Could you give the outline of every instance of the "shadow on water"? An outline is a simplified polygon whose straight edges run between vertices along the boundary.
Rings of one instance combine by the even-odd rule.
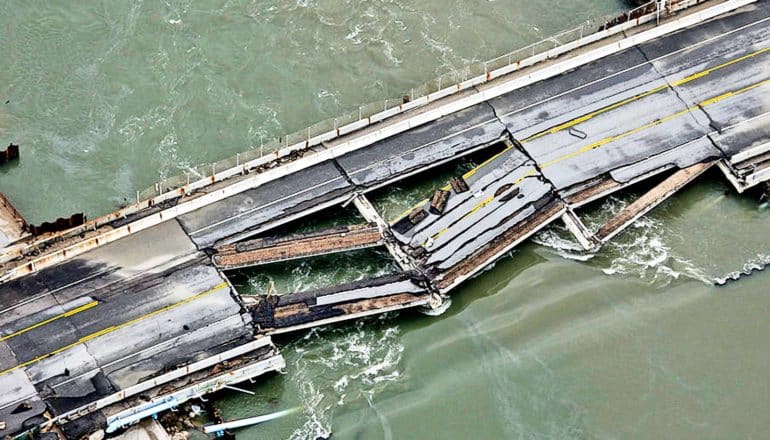
[[[335,206],[325,209],[313,214],[287,223],[257,235],[251,238],[274,237],[279,237],[294,234],[304,234],[338,226],[354,225],[367,223],[351,203],[345,207]]]
[[[17,171],[22,165],[22,158],[19,158],[0,164],[0,175],[5,175],[13,173]]]

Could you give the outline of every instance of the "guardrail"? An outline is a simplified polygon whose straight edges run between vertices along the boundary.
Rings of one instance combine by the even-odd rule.
[[[162,180],[137,194],[137,201],[151,198],[187,185],[193,182],[214,177],[214,182],[260,165],[257,161],[266,156],[275,157],[275,153],[282,149],[306,148],[365,127],[398,114],[460,91],[489,81],[535,63],[555,56],[554,52],[563,53],[597,40],[593,39],[583,44],[574,44],[593,34],[598,34],[628,23],[640,24],[674,10],[678,10],[708,0],[669,0],[667,5],[659,9],[664,2],[654,0],[620,14],[587,21],[576,27],[559,33],[487,61],[474,63],[438,77],[410,90],[399,99],[388,99],[363,105],[351,112],[319,122],[307,128],[264,143],[254,148],[217,162],[194,167],[189,172]],[[236,170],[236,173],[227,173],[226,170]]]
[[[151,190],[158,195],[140,200],[131,205],[89,221],[85,224],[57,234],[45,235],[33,241],[6,248],[0,256],[0,264],[32,254],[54,242],[89,232],[118,220],[123,220],[148,208],[159,206],[160,210],[145,216],[141,216],[127,224],[90,237],[75,244],[23,263],[5,274],[0,282],[32,272],[68,257],[105,244],[201,206],[252,186],[256,182],[275,178],[275,174],[269,170],[229,186],[219,188],[192,201],[183,208],[176,203],[176,199],[187,194],[191,194],[212,184],[263,167],[272,168],[276,159],[288,159],[282,170],[283,174],[330,156],[332,150],[326,150],[294,160],[293,156],[304,152],[310,147],[356,131],[399,114],[434,102],[463,90],[467,90],[520,69],[557,57],[572,50],[624,32],[641,24],[656,20],[659,11],[651,9],[649,3],[603,23],[604,29],[569,43],[565,43],[544,52],[510,64],[437,91],[398,106],[337,128],[294,144],[289,144],[288,139],[278,142],[279,148],[271,152],[255,150],[240,154],[228,160],[234,165],[218,172],[218,163],[210,166],[213,174],[200,178],[189,174],[166,180],[155,185]],[[711,17],[757,0],[680,0],[675,3],[669,3],[664,12],[668,14],[702,2],[711,1],[718,4],[704,15],[698,15],[693,22],[697,22],[705,16]],[[396,123],[384,130],[347,141],[341,151],[351,151],[366,145],[388,133],[396,133],[403,128],[404,123]],[[527,83],[546,73],[543,69],[543,74],[523,76],[520,81],[513,80],[503,89],[484,92],[484,96],[500,92],[507,87]],[[409,127],[429,121],[437,112],[428,112],[407,123]],[[455,105],[450,105],[439,112],[450,111]],[[644,15],[634,18],[637,14],[644,10]],[[610,25],[620,20],[621,24]]]

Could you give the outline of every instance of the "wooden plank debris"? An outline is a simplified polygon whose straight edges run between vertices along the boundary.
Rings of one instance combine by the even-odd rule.
[[[240,243],[220,246],[213,258],[215,265],[224,270],[230,270],[258,265],[311,257],[374,247],[382,245],[383,241],[378,228],[373,224],[354,225],[331,228],[307,234],[297,234],[285,237],[262,238]]]
[[[453,191],[458,194],[468,191],[469,187],[466,181],[461,177],[452,177],[449,182],[450,185]]]
[[[446,207],[450,194],[450,192],[445,190],[440,189],[435,191],[431,199],[430,206],[431,212],[434,214],[439,215],[443,213]]]

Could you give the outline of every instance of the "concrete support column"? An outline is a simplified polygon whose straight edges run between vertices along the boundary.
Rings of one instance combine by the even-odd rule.
[[[353,203],[361,214],[368,222],[376,224],[383,239],[385,246],[393,257],[401,269],[406,271],[416,269],[416,266],[409,255],[401,249],[395,241],[391,232],[389,224],[384,220],[366,197],[362,194],[358,194],[353,198]]]
[[[586,227],[572,209],[568,207],[562,216],[562,220],[567,228],[575,237],[581,246],[586,250],[592,250],[597,246],[598,242],[590,231]]]

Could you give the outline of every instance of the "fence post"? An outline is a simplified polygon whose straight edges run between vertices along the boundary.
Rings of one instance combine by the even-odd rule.
[[[660,19],[661,11],[665,6],[665,4],[666,0],[657,0],[656,5],[656,25],[660,25]]]
[[[239,166],[240,165],[240,161],[239,159],[240,153],[236,153],[236,166]]]

